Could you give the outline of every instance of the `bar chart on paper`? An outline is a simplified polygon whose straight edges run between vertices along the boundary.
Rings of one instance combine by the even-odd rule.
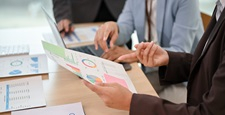
[[[96,32],[98,29],[98,27],[96,26],[92,26],[88,27],[76,28],[73,33],[64,37],[65,44],[74,44],[78,45],[78,43],[79,43],[93,44],[94,43],[94,39]]]
[[[14,56],[0,58],[0,66],[3,68],[0,68],[0,77],[8,77],[24,75],[41,74],[46,73],[48,72],[47,59],[45,55],[43,54],[39,54],[41,55],[32,55]]]
[[[101,78],[94,75],[87,75],[87,79],[89,79],[93,84],[98,83],[102,83],[102,80],[100,79]]]
[[[32,77],[15,80],[0,82],[0,112],[4,112],[9,111],[22,109],[36,107],[43,106],[47,105],[46,104],[44,96],[42,80],[41,76],[35,76],[37,77]]]
[[[137,92],[136,91],[129,77],[121,64],[120,64],[104,59],[94,56],[79,52],[67,49],[42,41],[43,46],[45,50],[47,56],[56,62],[60,65],[79,76],[85,80],[93,84],[100,82],[107,83],[117,83],[129,89],[133,92]]]
[[[76,103],[69,104],[63,105],[53,106],[49,107],[41,108],[26,110],[12,112],[12,115],[85,115],[84,112],[81,101]]]

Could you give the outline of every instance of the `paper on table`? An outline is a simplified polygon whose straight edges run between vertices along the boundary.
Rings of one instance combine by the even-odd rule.
[[[84,46],[90,45],[94,44],[94,40],[96,32],[98,28],[97,26],[91,26],[87,27],[83,27],[77,28],[70,34],[66,35],[63,39],[65,44],[68,48],[72,48]],[[46,41],[50,43],[56,44],[56,45],[58,44],[56,40],[54,39],[56,39],[52,33],[43,33],[43,36]]]
[[[67,49],[42,41],[42,44],[48,57],[53,60],[60,65],[77,75],[91,83],[94,84],[97,82],[105,82],[103,83],[110,82],[116,82],[127,88],[132,92],[136,92],[135,88],[129,77],[121,64],[120,64],[104,59],[98,57],[83,53]]]
[[[41,106],[45,106],[46,104],[44,96],[42,80],[41,76],[35,76],[37,77],[32,77],[14,80],[2,82],[0,82],[0,112],[5,112],[14,110],[18,110],[23,109],[37,107]]]
[[[12,115],[85,115],[83,109],[81,102],[79,102],[77,103],[69,104],[57,106],[48,107],[44,108],[40,108],[27,110],[19,111],[12,112]]]
[[[85,43],[91,45],[89,44],[94,44],[94,40],[96,32],[98,28],[97,26],[92,26],[88,27],[76,28],[72,34],[65,36],[64,39],[66,45],[70,45],[68,46],[75,44],[73,45],[78,46],[79,43]]]
[[[3,77],[7,77],[18,76],[25,75],[40,74],[47,73],[48,71],[47,58],[45,54],[40,54],[38,55],[26,55],[16,56],[4,57],[0,58],[0,78]]]

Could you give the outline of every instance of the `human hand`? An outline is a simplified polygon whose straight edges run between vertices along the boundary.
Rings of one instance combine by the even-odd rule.
[[[118,60],[125,60],[131,58],[137,57],[140,62],[146,66],[150,67],[154,67],[159,66],[168,65],[169,61],[169,57],[167,52],[159,46],[155,44],[153,43],[155,42],[144,42],[146,43],[142,43],[135,45],[136,50],[137,48],[136,52],[129,54],[123,55],[118,58]]]
[[[154,67],[159,66],[168,65],[169,61],[169,57],[167,52],[159,46],[155,44],[153,43],[155,42],[147,42],[143,43],[142,41],[142,43],[135,45],[136,51],[136,55],[140,62],[146,66],[150,67]]]
[[[74,26],[70,25],[72,24],[70,20],[68,19],[62,19],[62,20],[58,22],[57,26],[59,31],[60,31],[61,36],[64,37],[65,35],[66,34],[74,31],[75,27],[74,29]]]
[[[97,32],[96,33],[94,41],[96,50],[98,49],[98,43],[100,47],[106,52],[108,51],[107,42],[107,40],[110,36],[110,47],[114,47],[113,46],[115,42],[118,37],[118,27],[116,22],[114,22],[110,21],[112,22],[107,22],[100,26]]]
[[[105,59],[106,59],[117,62],[125,62],[129,63],[138,61],[138,58],[131,58],[124,60],[118,60],[118,56],[119,57],[125,54],[129,54],[133,52],[134,52],[134,51],[121,47],[117,46],[113,46],[113,47],[108,50],[108,51],[103,53],[101,57]]]
[[[111,108],[113,108],[123,110],[130,110],[130,106],[132,95],[132,94],[129,90],[122,86],[116,83],[98,83],[94,85],[89,83],[89,82],[83,80],[83,82],[88,88],[94,92],[104,101],[105,105]]]

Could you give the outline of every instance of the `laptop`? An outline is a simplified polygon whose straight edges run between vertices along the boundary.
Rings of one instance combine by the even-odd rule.
[[[0,45],[0,57],[12,56],[23,55],[29,55],[30,49],[28,44],[11,44],[7,45]]]
[[[70,49],[81,52],[96,56],[101,57],[101,55],[104,53],[103,48],[102,50],[100,46],[97,51],[96,49],[95,51],[95,45],[90,45],[78,47],[70,48],[67,47],[62,37],[61,36],[57,27],[57,25],[47,12],[43,6],[42,9],[45,15],[48,22],[53,33],[53,35],[55,39],[53,40],[54,44],[60,46],[64,48]],[[130,70],[131,68],[131,66],[127,63],[120,63],[124,66],[125,70]]]
[[[53,40],[47,40],[50,41],[54,42],[54,44],[64,48],[71,49],[76,51],[80,51],[81,52],[86,53],[100,57],[104,51],[100,48],[97,49],[99,50],[95,50],[95,46],[93,45],[84,46],[71,48],[68,48],[65,43],[59,32],[58,27],[57,29],[57,25],[47,12],[42,6],[42,10],[43,10],[47,20],[53,33],[53,35],[55,39]]]

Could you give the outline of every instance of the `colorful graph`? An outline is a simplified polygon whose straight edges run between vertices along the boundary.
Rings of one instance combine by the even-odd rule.
[[[95,83],[97,82],[98,83],[103,81],[98,77],[93,75],[87,75],[87,78],[90,82]]]
[[[82,59],[82,63],[86,66],[90,68],[96,68],[97,66],[94,62],[88,59]]]
[[[67,54],[69,55],[65,55],[65,59],[64,57],[65,61],[66,61],[73,64],[78,65],[78,62],[75,62],[74,56],[71,54]]]
[[[117,78],[113,76],[106,74],[104,74],[105,79],[107,83],[117,83],[123,86],[124,87],[128,88],[128,85],[127,85],[125,80],[123,79]]]
[[[34,68],[38,68],[38,63],[33,63],[35,64],[30,64],[30,66]]]
[[[38,57],[31,57],[31,60],[34,62],[38,62]]]
[[[72,69],[75,74],[81,77],[82,77],[82,75],[80,69],[73,66],[69,64],[65,64],[68,66]]]
[[[15,75],[20,74],[23,72],[20,70],[14,70],[8,73],[11,75]]]
[[[12,66],[19,66],[23,64],[23,62],[19,60],[14,60],[16,61],[13,61],[9,64]]]

